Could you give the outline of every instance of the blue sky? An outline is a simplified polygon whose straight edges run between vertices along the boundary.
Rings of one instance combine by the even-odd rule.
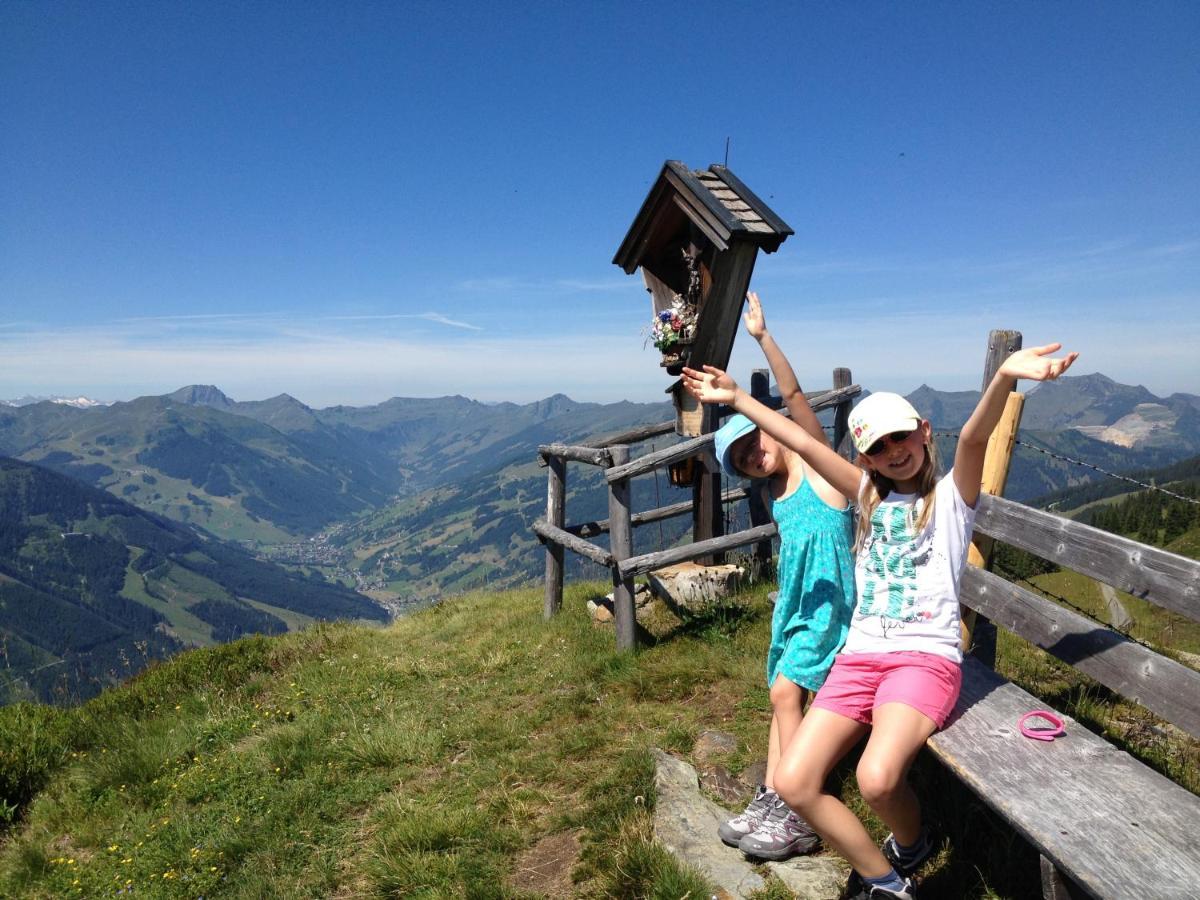
[[[759,257],[754,277],[770,326],[807,386],[825,386],[839,364],[870,389],[978,388],[988,329],[1018,328],[1028,345],[1057,339],[1082,352],[1076,372],[1096,371],[1158,392],[1200,392],[1200,56],[1200,5],[1193,3],[353,3],[8,2],[0,5],[0,396],[79,393],[112,401],[212,382],[239,400],[288,392],[313,406],[459,393],[482,399],[528,401],[561,391],[581,400],[658,400],[670,382],[644,338],[651,310],[639,280],[611,265],[611,257],[666,158],[699,168],[721,161],[730,138],[729,167],[796,230],[777,253]],[[752,341],[740,335],[730,367],[739,374],[761,363]]]

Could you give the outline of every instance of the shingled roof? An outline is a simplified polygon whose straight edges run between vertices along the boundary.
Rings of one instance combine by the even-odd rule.
[[[631,274],[637,269],[654,236],[655,226],[664,214],[673,213],[673,209],[681,210],[719,250],[726,250],[732,240],[748,240],[768,253],[773,252],[794,231],[726,167],[714,164],[706,170],[691,171],[682,162],[670,160],[666,162],[615,256],[613,262]]]

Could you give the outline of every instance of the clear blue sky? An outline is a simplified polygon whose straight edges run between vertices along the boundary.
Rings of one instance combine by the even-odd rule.
[[[289,392],[313,406],[443,394],[526,401],[560,391],[582,400],[659,399],[670,381],[643,342],[651,310],[641,285],[610,260],[665,158],[700,168],[721,160],[731,138],[730,167],[796,230],[777,254],[759,257],[755,277],[770,325],[806,385],[827,386],[831,367],[844,364],[870,389],[977,388],[989,328],[1019,328],[1028,345],[1058,338],[1084,354],[1076,367],[1164,393],[1200,390],[1200,3],[588,3],[8,2],[0,4],[0,395],[81,394],[112,400],[214,382],[238,400]],[[744,334],[734,348],[735,373],[760,363]]]

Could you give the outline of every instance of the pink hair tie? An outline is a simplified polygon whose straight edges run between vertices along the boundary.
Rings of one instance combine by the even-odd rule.
[[[1018,726],[1021,734],[1025,737],[1030,739],[1049,742],[1060,736],[1064,736],[1065,732],[1063,720],[1053,713],[1046,710],[1036,710],[1023,714],[1018,721]],[[1050,724],[1051,728],[1033,728],[1026,724],[1032,718],[1041,719]]]

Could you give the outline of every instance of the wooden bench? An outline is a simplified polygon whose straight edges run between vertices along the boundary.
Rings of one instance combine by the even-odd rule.
[[[1064,715],[1065,735],[1049,743],[1022,737],[1017,724],[1020,715],[1047,705],[968,656],[963,668],[963,692],[948,725],[928,741],[930,752],[1040,851],[1044,898],[1090,897],[1147,900],[1200,897],[1200,799]],[[1136,702],[1195,737],[1200,737],[1200,674],[1116,632],[980,568],[969,567],[963,575],[961,597],[964,605],[1071,665],[1112,690]],[[1022,549],[1192,619],[1200,621],[1200,563],[1000,498],[982,495],[975,531]]]

